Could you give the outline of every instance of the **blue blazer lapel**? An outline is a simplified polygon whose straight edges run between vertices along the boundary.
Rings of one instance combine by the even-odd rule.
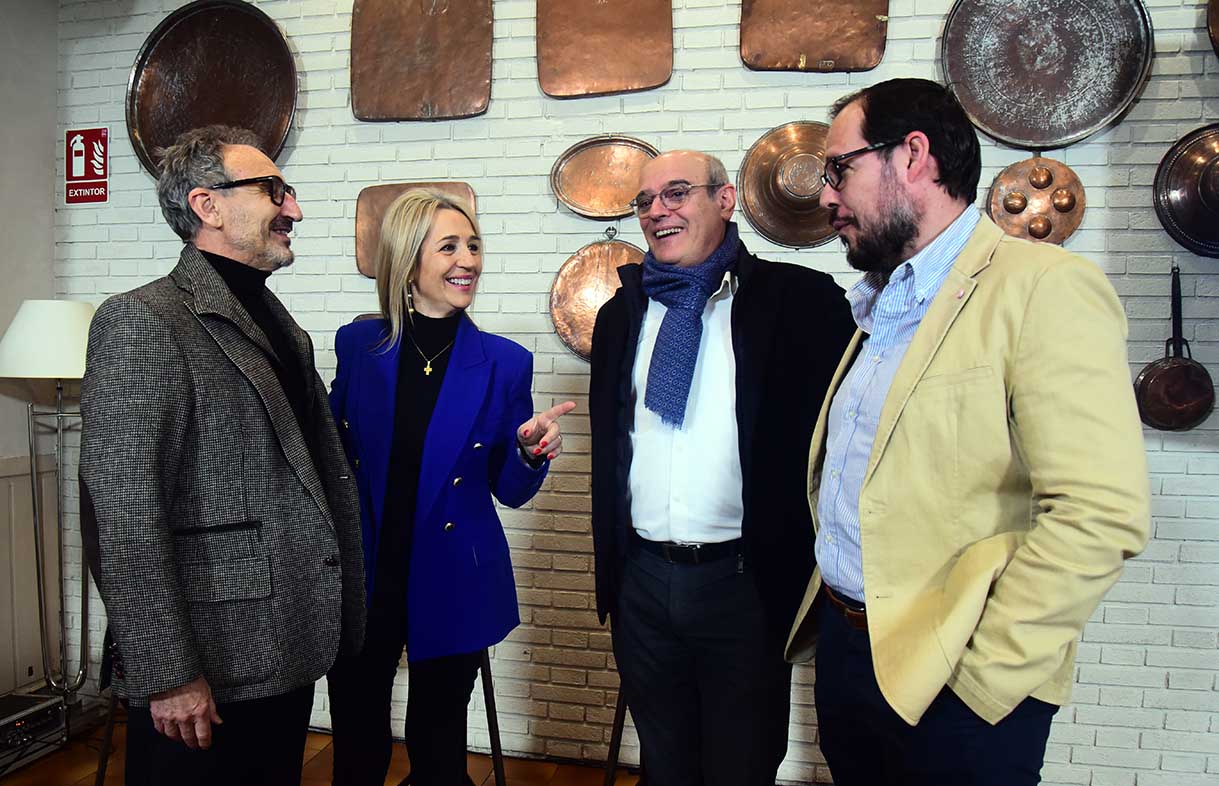
[[[370,432],[359,435],[368,467],[378,469],[369,476],[374,522],[378,533],[383,515],[394,429],[396,393],[401,340],[387,349],[380,345],[379,340],[366,349],[368,355],[365,361],[367,379],[361,383],[358,398],[359,421],[367,426]]]
[[[491,366],[485,354],[478,329],[468,317],[464,315],[460,320],[451,358],[425,438],[417,499],[415,523],[422,522],[433,507],[464,446],[481,411],[490,377]]]

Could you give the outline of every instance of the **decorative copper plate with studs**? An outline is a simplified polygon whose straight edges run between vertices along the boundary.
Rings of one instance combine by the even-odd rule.
[[[890,0],[741,0],[740,55],[745,66],[754,70],[775,70],[813,72],[841,72],[870,70],[879,64],[885,51]]]
[[[1078,228],[1082,220],[1086,205],[1084,188],[1077,175],[1066,165],[1056,160],[1040,157],[1033,157],[1013,164],[1005,169],[995,178],[989,194],[988,211],[991,218],[1009,235],[1036,241],[1061,244]]]

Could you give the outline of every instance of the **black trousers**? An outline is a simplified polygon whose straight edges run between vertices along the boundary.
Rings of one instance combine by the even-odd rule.
[[[842,614],[822,596],[818,600],[819,628],[815,667],[815,698],[819,727],[820,744],[836,786],[875,786],[879,784],[900,784],[904,786],[1030,786],[1039,782],[1050,725],[1057,707],[1033,698],[1026,699],[994,727],[979,717],[946,686],[914,728],[908,725],[890,707],[878,688],[872,664],[868,632],[851,627]]]
[[[381,786],[387,774],[391,756],[390,706],[393,682],[407,637],[401,614],[373,609],[369,611],[364,648],[359,655],[339,659],[328,676],[334,752],[333,783],[337,786]],[[405,736],[411,767],[412,786],[461,786],[466,783],[466,733],[467,709],[483,653],[479,652],[411,662]]]
[[[767,629],[763,605],[751,575],[734,556],[699,565],[673,564],[648,551],[629,556],[612,628],[613,646],[623,690],[638,733],[649,786],[771,786],[786,751],[790,708],[791,667],[782,658],[782,637]]]
[[[220,784],[236,786],[299,786],[305,745],[315,686],[311,684],[284,695],[246,701],[217,704],[217,711],[223,722],[212,726],[213,742],[208,750],[191,750],[179,741],[169,739],[156,731],[148,707],[129,707],[125,775],[126,786],[213,786]]]

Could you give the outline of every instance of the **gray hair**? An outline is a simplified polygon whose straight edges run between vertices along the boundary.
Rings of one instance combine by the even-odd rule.
[[[726,168],[722,161],[718,157],[704,153],[707,165],[707,178],[709,184],[718,185],[722,185],[730,183]]]
[[[195,188],[215,185],[231,179],[223,165],[223,148],[228,145],[245,145],[260,147],[261,143],[257,135],[246,129],[220,125],[212,125],[183,132],[171,146],[155,151],[161,166],[161,173],[157,183],[158,200],[164,217],[175,233],[186,242],[194,239],[202,223],[189,204],[189,194]]]

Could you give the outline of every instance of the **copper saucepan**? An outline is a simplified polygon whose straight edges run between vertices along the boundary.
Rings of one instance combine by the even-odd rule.
[[[1135,393],[1141,420],[1147,425],[1158,430],[1179,431],[1192,429],[1206,419],[1214,406],[1214,385],[1206,368],[1192,358],[1188,343],[1182,336],[1181,296],[1179,269],[1175,264],[1172,269],[1172,337],[1166,341],[1166,356],[1147,365],[1135,379]]]

